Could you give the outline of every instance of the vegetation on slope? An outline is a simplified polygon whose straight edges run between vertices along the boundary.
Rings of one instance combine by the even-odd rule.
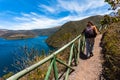
[[[68,22],[61,27],[57,32],[49,37],[46,42],[49,44],[47,45],[51,45],[50,46],[58,48],[64,45],[80,34],[81,34],[81,33],[86,26],[87,22],[89,21],[93,21],[96,26],[98,27],[101,25],[99,24],[101,19],[103,19],[103,16],[91,16],[93,17],[89,17],[85,19],[78,21],[72,21]]]
[[[25,47],[21,48],[22,51],[20,52],[24,54],[20,55],[16,55],[15,59],[14,60],[13,64],[10,64],[13,66],[14,70],[15,71],[10,71],[6,74],[1,77],[3,78],[0,78],[0,80],[5,80],[16,73],[34,64],[38,62],[46,57],[47,57],[47,56],[44,50],[39,51],[39,50],[32,48],[29,49],[27,46],[23,46]],[[46,67],[48,64],[48,63],[41,66],[29,73],[22,77],[20,80],[43,80],[47,71],[47,67]]]
[[[118,8],[116,7],[120,7],[120,0],[103,0],[108,3],[111,7],[110,9],[114,10]]]
[[[104,67],[103,71],[103,75],[106,80],[120,80],[120,75],[119,77],[120,73],[120,22],[116,23],[114,23],[110,25],[108,30],[105,32],[102,40],[102,45],[104,58],[103,69]]]

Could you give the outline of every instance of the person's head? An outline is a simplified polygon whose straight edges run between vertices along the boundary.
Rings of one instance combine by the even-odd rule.
[[[90,21],[89,20],[87,25],[94,26],[94,24]]]
[[[87,27],[91,27],[91,25],[89,24],[87,24]]]

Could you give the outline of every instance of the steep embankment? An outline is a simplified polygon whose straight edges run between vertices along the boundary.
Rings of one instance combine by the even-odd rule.
[[[78,21],[72,21],[68,22],[61,27],[58,31],[48,38],[46,42],[49,43],[47,44],[53,47],[57,47],[57,48],[62,46],[68,42],[70,41],[81,33],[86,26],[86,24],[88,21],[92,21],[96,24],[94,25],[97,25],[97,27],[101,26],[99,24],[101,19],[103,19],[103,16],[91,16],[93,17],[89,17],[85,19]]]
[[[104,57],[103,69],[104,67],[103,72],[103,76],[104,76],[106,80],[120,80],[120,22],[116,23],[113,23],[113,24],[109,26],[109,28],[104,34],[102,41],[102,45],[103,51],[102,49]]]

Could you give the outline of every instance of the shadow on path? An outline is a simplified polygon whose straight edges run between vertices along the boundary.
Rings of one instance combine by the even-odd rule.
[[[79,58],[83,59],[84,60],[88,59],[87,58],[87,56],[83,53],[85,52],[80,52],[80,54]]]
[[[84,52],[80,52],[79,55],[79,63],[75,68],[74,66],[75,71],[69,75],[69,79],[67,80],[104,80],[99,78],[101,74],[102,70],[102,64],[103,60],[102,57],[103,57],[100,51],[103,49],[98,45],[100,44],[102,35],[98,35],[95,39],[94,50],[93,49],[94,56],[92,58],[88,58],[87,60],[86,53],[86,49],[84,50],[81,49],[79,50]]]

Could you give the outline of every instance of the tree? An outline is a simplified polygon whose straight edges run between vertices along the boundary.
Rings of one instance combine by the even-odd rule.
[[[111,24],[111,17],[109,15],[105,15],[103,19],[103,20],[100,21],[101,26],[105,28],[108,27],[109,24]]]
[[[15,62],[11,65],[15,68],[14,71],[8,73],[2,76],[4,77],[0,78],[0,80],[5,80],[9,77],[15,74],[15,73],[24,69],[27,67],[32,66],[30,65],[34,64],[39,61],[43,59],[47,56],[44,49],[40,51],[39,50],[34,48],[30,48],[26,45],[20,48],[21,52],[20,53],[18,52],[19,53],[16,52],[14,61]],[[33,71],[32,71],[24,76],[25,77],[23,77],[19,80],[43,80],[43,79],[45,76],[47,69],[47,67],[45,67],[49,64],[44,64],[44,65],[39,67]],[[20,55],[17,55],[18,54]]]
[[[106,0],[104,1],[111,5],[111,8],[108,10],[114,10],[113,13],[115,14],[115,18],[112,18],[111,21],[114,22],[118,22],[120,19],[119,20],[120,16],[120,9],[117,8],[120,7],[120,0]],[[115,11],[116,9],[117,11],[118,12]]]
[[[119,6],[120,8],[120,0],[105,0],[105,2],[109,2],[107,3],[111,5],[111,9],[114,10],[118,8]]]
[[[119,17],[120,15],[120,8],[117,13],[118,13]]]

